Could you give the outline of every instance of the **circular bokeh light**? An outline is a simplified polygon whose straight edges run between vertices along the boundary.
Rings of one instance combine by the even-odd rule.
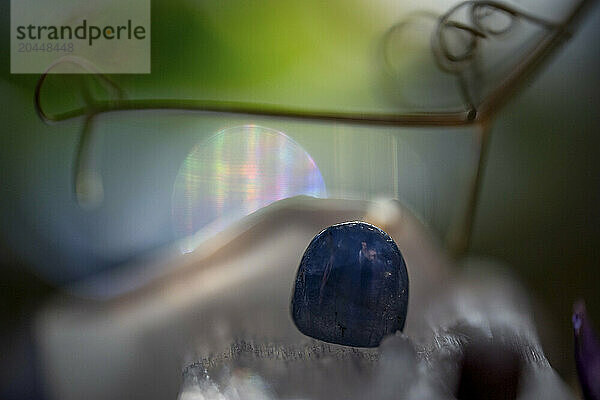
[[[232,223],[249,214],[278,200],[298,195],[307,195],[317,197],[325,197],[326,189],[322,176],[316,164],[307,152],[293,140],[281,132],[255,125],[244,125],[225,129],[194,147],[182,163],[174,184],[172,203],[172,212],[176,234],[180,237],[188,237],[192,235],[204,237],[222,230]],[[199,241],[197,236],[195,240],[185,240],[181,251],[188,252],[193,250]]]

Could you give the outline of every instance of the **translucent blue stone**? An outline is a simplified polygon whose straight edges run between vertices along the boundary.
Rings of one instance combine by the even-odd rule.
[[[299,330],[306,335],[328,342],[357,347],[377,347],[385,336],[403,329],[407,312],[408,300],[408,277],[405,262],[397,246],[390,236],[375,226],[361,222],[349,222],[332,226],[319,233],[310,243],[303,256],[297,274],[291,304],[291,315]]]

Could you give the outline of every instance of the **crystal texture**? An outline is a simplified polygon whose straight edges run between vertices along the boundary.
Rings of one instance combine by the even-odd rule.
[[[332,226],[319,233],[310,243],[304,254],[297,273],[291,306],[292,317],[299,330],[306,335],[328,342],[357,347],[377,347],[385,336],[403,329],[406,317],[408,301],[408,277],[405,262],[397,246],[390,236],[375,226],[362,222],[349,222]]]

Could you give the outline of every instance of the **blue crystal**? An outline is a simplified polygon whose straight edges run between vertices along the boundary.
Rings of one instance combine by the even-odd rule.
[[[291,315],[299,330],[306,335],[328,342],[357,347],[376,347],[385,336],[403,329],[408,305],[408,277],[405,262],[397,246],[390,236],[375,226],[362,222],[349,222],[331,226],[320,233],[311,241],[304,254],[297,273],[291,304]]]

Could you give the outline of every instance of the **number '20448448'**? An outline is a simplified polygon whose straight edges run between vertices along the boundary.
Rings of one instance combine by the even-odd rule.
[[[19,42],[17,52],[57,52],[70,53],[74,51],[74,44],[71,42],[53,43]]]

